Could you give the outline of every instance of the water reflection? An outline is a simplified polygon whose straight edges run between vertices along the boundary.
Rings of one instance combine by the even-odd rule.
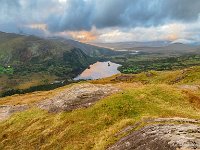
[[[121,65],[108,61],[106,62],[96,62],[96,63],[92,65],[91,64],[89,68],[84,71],[78,76],[75,78],[73,79],[76,80],[85,79],[83,80],[92,79],[98,79],[107,77],[120,73],[117,69]]]

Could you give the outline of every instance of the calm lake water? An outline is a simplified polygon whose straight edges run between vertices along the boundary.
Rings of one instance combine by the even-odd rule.
[[[116,69],[120,66],[121,66],[121,65],[108,61],[106,62],[97,62],[94,64],[90,65],[90,68],[89,68],[84,71],[78,76],[75,78],[74,79],[74,80],[78,80],[82,79],[86,80],[90,79],[95,80],[93,79],[98,79],[108,77],[119,73],[121,72]]]

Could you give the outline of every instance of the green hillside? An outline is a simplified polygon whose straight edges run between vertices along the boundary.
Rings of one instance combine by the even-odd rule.
[[[73,78],[79,74],[82,71],[87,68],[90,64],[95,62],[95,59],[85,54],[82,50],[67,43],[66,43],[52,39],[44,39],[32,36],[26,36],[14,34],[10,34],[1,32],[0,35],[0,91],[5,91],[5,90],[18,88],[19,89],[23,89],[38,85],[51,83],[57,80],[59,81]]]
[[[104,98],[99,101],[94,105],[88,108],[83,108],[69,112],[50,113],[33,106],[33,104],[42,101],[46,98],[50,98],[57,94],[61,93],[71,87],[72,85],[60,88],[59,89],[47,92],[41,92],[3,98],[0,100],[1,105],[23,105],[27,104],[32,108],[28,110],[11,116],[11,118],[0,123],[0,148],[3,149],[57,149],[67,149],[71,150],[90,149],[102,150],[112,144],[126,134],[125,132],[120,134],[119,133],[122,129],[138,122],[142,125],[133,130],[136,130],[147,124],[141,120],[143,119],[164,117],[182,117],[187,118],[200,119],[200,93],[199,89],[200,77],[199,75],[200,67],[193,67],[188,69],[173,71],[167,71],[143,73],[134,75],[119,75],[104,79],[90,82],[96,85],[102,84],[106,85],[108,84],[120,89],[121,91]],[[72,86],[80,86],[86,83],[81,83],[79,84],[75,84]]]

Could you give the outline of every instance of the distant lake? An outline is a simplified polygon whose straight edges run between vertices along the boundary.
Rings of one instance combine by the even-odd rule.
[[[82,72],[82,73],[75,78],[73,79],[76,80],[82,80],[80,79],[86,80],[91,79],[91,80],[104,78],[107,77],[120,73],[121,72],[116,69],[120,66],[122,65],[114,63],[109,61],[108,61],[106,62],[97,62],[94,64],[90,65],[90,67]]]

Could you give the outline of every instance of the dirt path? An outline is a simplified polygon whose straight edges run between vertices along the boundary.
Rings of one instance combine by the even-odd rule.
[[[126,136],[122,138],[117,142],[115,144],[108,148],[108,150],[133,150],[131,149],[138,150],[185,150],[189,150],[200,149],[200,121],[191,119],[175,118],[171,118],[163,119],[165,118],[162,118],[153,120],[146,122],[151,124],[144,127],[139,130],[130,133]],[[124,129],[124,131],[129,132],[137,126],[129,126],[128,128]]]

